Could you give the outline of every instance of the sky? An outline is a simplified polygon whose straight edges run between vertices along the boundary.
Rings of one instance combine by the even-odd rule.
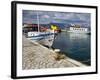
[[[23,14],[22,12],[23,16],[23,23],[30,23],[37,24],[38,23],[37,18],[37,14],[39,18],[39,23],[42,24],[58,23],[67,24],[83,24],[87,26],[90,26],[91,14],[89,13],[82,13],[68,12],[61,12],[47,11],[42,11],[28,10],[23,10]]]

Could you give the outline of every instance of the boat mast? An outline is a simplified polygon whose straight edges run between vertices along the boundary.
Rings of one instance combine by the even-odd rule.
[[[39,15],[37,10],[37,19],[38,29],[38,33],[39,31]]]

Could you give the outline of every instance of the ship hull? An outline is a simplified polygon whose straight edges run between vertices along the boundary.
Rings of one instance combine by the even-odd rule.
[[[27,38],[30,40],[35,41],[45,46],[51,47],[55,38],[55,33],[47,32],[40,32],[36,35],[35,36],[35,32],[30,33],[34,36],[28,36]]]

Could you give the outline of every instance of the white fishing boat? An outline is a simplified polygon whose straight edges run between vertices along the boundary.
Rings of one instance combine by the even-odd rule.
[[[33,41],[35,41],[45,46],[51,47],[53,43],[55,36],[55,34],[51,32],[28,32],[28,37],[27,38]]]
[[[90,30],[89,32],[88,28],[81,27],[78,25],[72,25],[67,32],[75,33],[79,33],[90,34]]]
[[[32,41],[37,41],[39,43],[45,46],[51,47],[53,43],[55,37],[55,33],[54,30],[46,29],[44,28],[45,30],[41,30],[41,26],[39,25],[39,16],[37,12],[37,22],[38,22],[38,24],[34,26],[32,25],[31,26],[27,26],[25,25],[24,29],[23,29],[24,31],[23,31],[27,38],[27,39],[33,40]],[[43,28],[43,27],[42,27]]]

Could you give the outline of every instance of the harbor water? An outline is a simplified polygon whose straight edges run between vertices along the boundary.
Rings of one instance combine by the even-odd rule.
[[[66,32],[62,32],[57,35],[55,40],[54,41],[53,45],[52,46],[53,48],[60,49],[62,53],[63,53],[67,56],[71,58],[81,62],[85,64],[90,66],[91,64],[91,47],[90,49],[91,45],[90,42],[91,44],[91,38],[90,40],[91,36],[92,35],[85,34],[81,34],[69,33],[65,31]]]

